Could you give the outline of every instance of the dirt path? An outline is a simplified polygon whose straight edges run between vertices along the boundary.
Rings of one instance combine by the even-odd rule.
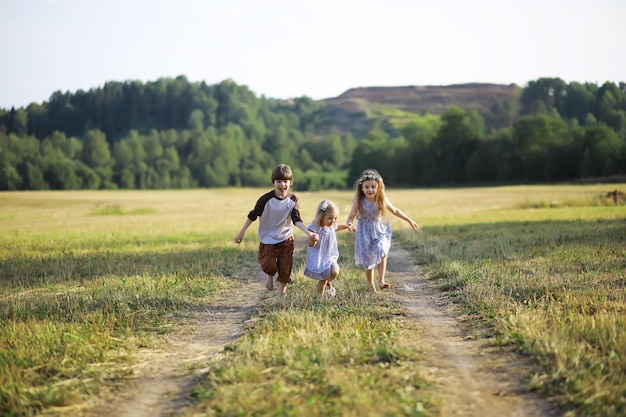
[[[520,366],[519,357],[500,352],[496,353],[477,338],[469,336],[445,295],[432,288],[413,265],[407,252],[395,244],[390,253],[388,281],[392,284],[391,293],[405,308],[409,318],[415,320],[419,331],[415,342],[424,354],[424,366],[430,379],[436,382],[441,403],[442,417],[462,416],[467,417],[535,417],[556,416],[545,401],[522,391],[516,366]],[[263,298],[268,294],[264,287],[264,277],[258,268],[252,268],[241,272],[240,280],[242,287],[224,297],[197,314],[184,333],[178,334],[172,342],[162,349],[143,353],[140,362],[134,369],[134,378],[118,397],[98,406],[86,416],[125,417],[150,417],[167,416],[182,410],[188,405],[190,392],[200,374],[206,370],[206,363],[219,358],[224,346],[236,340],[245,330],[245,323],[262,303]],[[268,296],[276,297],[275,291]]]
[[[424,353],[424,365],[428,372],[427,377],[437,383],[442,416],[487,417],[540,417],[557,415],[548,404],[537,396],[523,391],[521,375],[523,365],[519,356],[493,349],[468,331],[459,318],[459,314],[454,312],[454,307],[446,295],[435,289],[419,274],[418,269],[410,260],[410,255],[403,249],[395,245],[391,249],[388,264],[388,281],[393,285],[392,290],[394,296],[406,310],[409,318],[415,320],[419,331],[417,344]]]
[[[264,286],[264,276],[258,268],[250,269],[244,268],[237,279],[241,285],[195,315],[183,332],[179,333],[162,349],[142,351],[140,355],[140,361],[133,369],[133,378],[116,398],[103,399],[87,416],[110,417],[150,417],[167,416],[182,410],[189,404],[190,394],[199,375],[206,371],[206,364],[219,358],[225,345],[233,342],[245,332],[245,323],[260,306],[263,298],[268,293]]]

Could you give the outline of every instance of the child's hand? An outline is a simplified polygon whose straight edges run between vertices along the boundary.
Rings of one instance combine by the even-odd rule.
[[[314,247],[317,243],[319,239],[319,235],[316,233],[311,233],[309,236],[309,238],[308,243],[310,247]]]
[[[356,232],[356,227],[351,223],[349,223],[345,226],[347,226],[348,230],[352,232]]]

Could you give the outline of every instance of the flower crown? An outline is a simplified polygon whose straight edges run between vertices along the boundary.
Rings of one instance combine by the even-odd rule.
[[[368,180],[372,180],[377,181],[381,178],[377,175],[368,173],[363,175],[359,178],[358,183],[361,184],[365,181]]]
[[[329,206],[329,204],[327,200],[323,200],[318,207],[320,211],[325,212],[328,210]]]

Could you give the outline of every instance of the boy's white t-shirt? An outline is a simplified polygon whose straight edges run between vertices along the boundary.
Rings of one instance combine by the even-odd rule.
[[[248,214],[248,218],[253,221],[259,218],[258,234],[260,242],[266,244],[276,244],[284,241],[293,236],[294,224],[298,221],[302,221],[297,206],[297,198],[294,194],[290,194],[284,199],[279,199],[273,190],[260,197],[256,204],[254,209]]]

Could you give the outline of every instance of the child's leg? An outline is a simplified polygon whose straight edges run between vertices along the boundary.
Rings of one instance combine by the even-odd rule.
[[[286,292],[287,283],[279,282],[279,286],[278,297],[279,300],[283,298]]]
[[[378,284],[381,289],[386,288],[388,288],[388,284],[385,283],[385,278],[387,261],[387,257],[383,257],[382,256],[381,261],[377,266],[378,274]]]
[[[336,291],[335,287],[333,287],[331,282],[332,280],[330,277],[327,281],[326,279],[327,284],[326,285],[326,293],[331,296],[334,297],[336,296]]]
[[[330,276],[325,280],[318,282],[317,290],[319,295],[324,295],[327,289],[332,297],[335,295],[335,290],[332,286],[331,282],[336,279],[339,273],[340,269],[337,263],[333,262],[329,268]]]
[[[278,271],[277,258],[275,251],[276,250],[275,245],[259,243],[259,247],[258,256],[258,261],[263,271],[267,276],[265,285],[268,291],[274,291],[274,277]]]
[[[339,265],[335,265],[331,267],[331,273],[330,277],[326,280],[327,288],[331,287],[332,286],[331,282],[336,279],[338,275],[340,270],[338,266]]]
[[[287,284],[291,282],[291,275],[293,263],[295,246],[293,236],[283,242],[274,245],[276,252],[275,251],[276,259],[276,265],[278,273],[277,280],[279,284],[279,288],[278,299],[282,299],[286,291]]]
[[[335,279],[336,279],[340,271],[339,266],[337,265],[333,265],[331,268],[331,274],[329,278],[327,280],[329,283]]]
[[[320,296],[324,295],[324,294],[326,287],[327,280],[319,280],[317,284],[317,294]]]
[[[376,291],[376,287],[375,287],[373,278],[374,276],[374,270],[372,269],[367,269],[369,270],[365,270],[365,275],[367,279],[368,283],[373,290]]]

